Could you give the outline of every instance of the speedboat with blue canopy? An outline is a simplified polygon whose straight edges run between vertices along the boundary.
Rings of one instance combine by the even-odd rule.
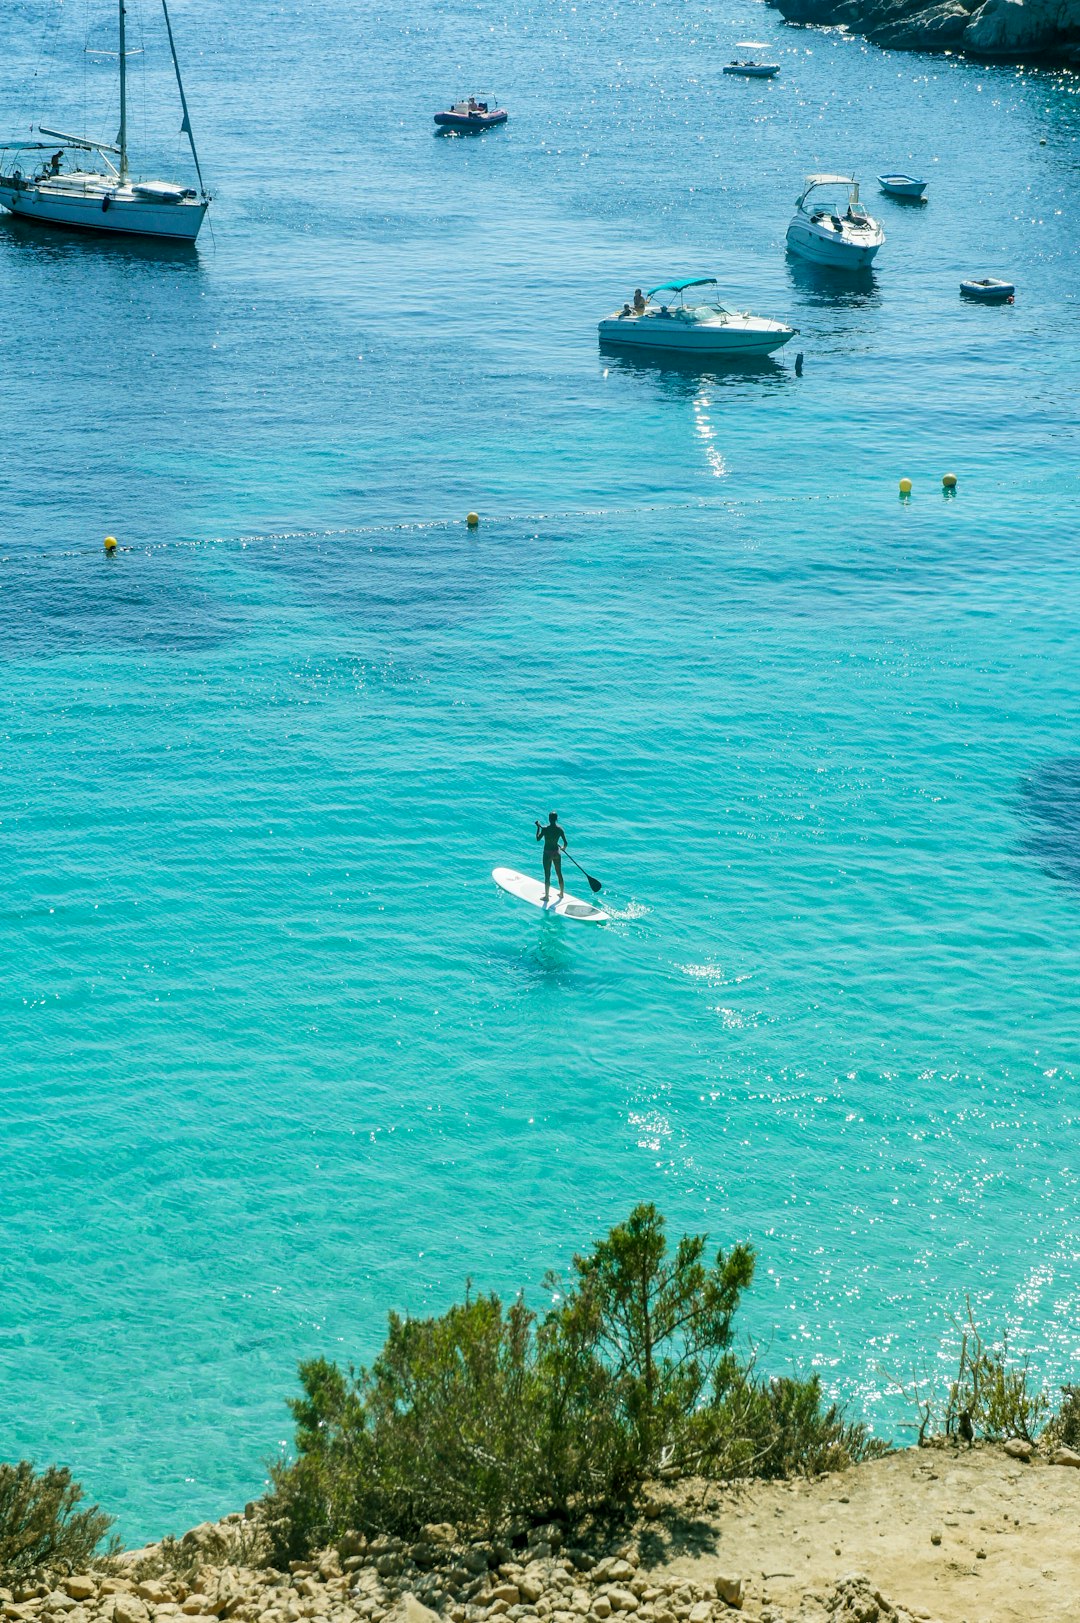
[[[787,244],[790,251],[814,263],[838,269],[856,270],[870,266],[886,237],[878,221],[868,214],[860,202],[858,182],[851,176],[828,174],[808,175],[803,191],[796,200],[796,212],[787,229]],[[846,209],[835,197],[835,190],[847,187],[848,195]],[[815,191],[825,191],[826,199],[810,201]],[[830,191],[834,193],[833,199],[827,198]]]
[[[781,348],[795,335],[796,329],[777,321],[729,308],[704,292],[718,287],[717,279],[709,277],[662,285],[643,296],[638,291],[633,302],[598,323],[601,343],[708,357],[732,359],[766,356]]]

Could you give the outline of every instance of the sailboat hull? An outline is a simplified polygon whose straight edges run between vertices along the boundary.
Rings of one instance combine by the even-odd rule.
[[[206,212],[207,202],[197,198],[165,203],[139,197],[126,187],[127,195],[98,191],[85,193],[53,187],[40,187],[33,184],[14,185],[8,177],[0,177],[0,206],[17,216],[64,228],[190,242],[196,239]]]

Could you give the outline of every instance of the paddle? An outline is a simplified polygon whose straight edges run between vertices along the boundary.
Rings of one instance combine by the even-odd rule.
[[[572,857],[568,851],[564,848],[562,855],[568,858],[579,870],[587,880],[591,890],[595,894],[600,892],[602,888],[602,884],[599,880],[587,873],[585,869]]]

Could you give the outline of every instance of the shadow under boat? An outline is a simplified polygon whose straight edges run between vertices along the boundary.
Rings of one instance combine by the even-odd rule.
[[[804,304],[838,307],[858,307],[879,305],[881,301],[881,290],[874,268],[870,266],[848,269],[819,265],[788,251],[786,258],[786,264],[791,283],[800,295]]]
[[[133,233],[129,236],[114,232],[100,232],[44,222],[4,212],[0,216],[0,242],[32,251],[43,261],[58,263],[89,253],[117,264],[176,264],[193,270],[201,267],[197,243],[175,239],[144,237]]]
[[[666,392],[675,397],[693,397],[704,384],[720,388],[745,384],[767,388],[785,387],[793,377],[793,369],[770,356],[724,357],[687,355],[669,351],[645,351],[640,346],[621,345],[608,339],[601,339],[599,345],[600,356],[610,372],[659,381]]]

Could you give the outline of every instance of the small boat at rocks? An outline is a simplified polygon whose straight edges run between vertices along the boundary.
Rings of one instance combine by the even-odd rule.
[[[434,116],[434,123],[444,129],[472,133],[505,123],[509,116],[505,109],[491,106],[488,101],[480,101],[473,97],[467,97],[453,104],[448,110],[437,112]]]
[[[733,61],[723,67],[722,71],[724,75],[741,76],[751,78],[771,78],[777,75],[780,70],[779,64],[771,64],[758,62],[752,61]]]
[[[927,181],[898,173],[878,176],[879,185],[883,193],[895,197],[913,200],[925,200]]]
[[[715,277],[664,285],[648,292],[638,309],[626,303],[620,311],[599,322],[600,341],[605,344],[668,352],[710,359],[732,360],[764,357],[785,345],[795,334],[796,329],[774,320],[729,309],[715,300],[687,303],[686,296],[691,290],[717,287]]]
[[[841,270],[859,270],[870,266],[886,237],[878,221],[869,215],[860,203],[858,182],[851,176],[818,174],[808,176],[803,191],[796,200],[796,212],[788,227],[786,240],[790,251],[814,263]],[[841,215],[839,203],[826,205],[808,201],[815,190],[848,187],[847,207]]]
[[[1015,285],[1007,281],[990,278],[963,280],[960,285],[961,296],[985,303],[1002,303],[1015,302]]]

